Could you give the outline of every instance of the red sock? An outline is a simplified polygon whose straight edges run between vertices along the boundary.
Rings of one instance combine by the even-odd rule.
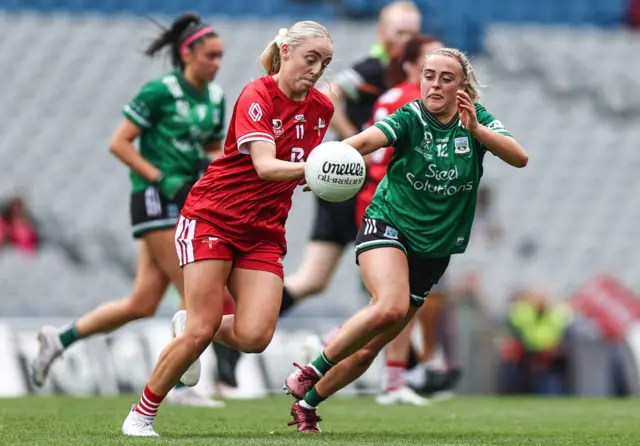
[[[135,409],[136,412],[146,417],[150,418],[154,418],[156,417],[159,406],[165,397],[156,395],[149,389],[148,385],[146,385],[139,402],[136,406]]]
[[[407,362],[395,361],[387,361],[385,365],[383,377],[383,387],[385,392],[389,392],[397,390],[405,386],[405,374],[407,366]]]

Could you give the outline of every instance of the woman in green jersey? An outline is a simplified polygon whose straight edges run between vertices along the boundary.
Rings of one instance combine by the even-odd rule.
[[[199,177],[208,155],[220,152],[224,134],[224,98],[221,88],[213,82],[223,57],[223,44],[216,32],[193,14],[183,14],[146,49],[145,54],[151,57],[168,46],[174,70],[145,84],[123,110],[124,118],[111,138],[110,151],[130,169],[132,189],[130,210],[134,237],[140,240],[137,271],[131,295],[124,299],[105,303],[62,329],[45,325],[39,333],[40,351],[33,365],[33,381],[38,387],[44,384],[50,365],[68,347],[77,340],[96,334],[114,330],[131,321],[152,316],[171,282],[183,296],[183,279],[174,243],[174,228],[189,190]],[[137,139],[139,150],[133,145]],[[215,406],[215,401],[204,403]]]
[[[319,432],[315,408],[319,403],[363,374],[383,347],[400,333],[424,302],[431,288],[445,272],[451,255],[465,252],[470,234],[484,155],[487,150],[514,167],[524,167],[528,160],[527,153],[510,135],[503,125],[478,103],[479,87],[473,68],[463,53],[455,49],[445,48],[432,51],[424,60],[421,72],[421,99],[409,103],[375,125],[344,141],[364,155],[389,145],[394,147],[393,157],[366,213],[356,240],[356,256],[364,282],[372,298],[369,305],[347,321],[320,356],[288,377],[284,386],[298,401],[292,406],[292,414],[300,432]]]

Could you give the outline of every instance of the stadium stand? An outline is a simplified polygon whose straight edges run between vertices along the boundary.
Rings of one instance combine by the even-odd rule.
[[[474,50],[486,29],[486,54],[474,59],[481,81],[487,85],[482,103],[500,118],[530,152],[532,161],[525,171],[515,171],[488,158],[485,180],[496,187],[499,211],[508,236],[504,244],[491,251],[472,246],[469,255],[457,262],[458,269],[481,267],[493,308],[501,308],[514,284],[532,280],[554,285],[563,297],[592,274],[605,268],[634,288],[640,287],[634,268],[640,260],[633,246],[635,223],[640,215],[640,184],[636,179],[640,129],[632,120],[640,111],[640,83],[633,75],[639,69],[640,37],[614,27],[624,22],[624,1],[568,1],[506,2],[482,0],[469,15],[471,1],[454,2],[446,9],[441,0],[420,0],[428,29],[445,30],[444,24],[455,24],[442,33],[448,44]],[[100,301],[127,293],[135,244],[130,240],[128,222],[128,182],[126,170],[107,152],[109,135],[120,118],[119,111],[143,81],[161,73],[169,64],[144,58],[139,51],[156,30],[144,19],[110,13],[122,12],[172,14],[188,6],[203,13],[305,16],[320,20],[342,14],[369,17],[382,3],[351,0],[338,5],[297,2],[249,2],[259,9],[248,9],[248,1],[235,1],[213,6],[207,3],[164,2],[162,12],[149,0],[100,2],[39,0],[0,0],[0,8],[13,12],[0,14],[0,74],[5,81],[0,116],[4,125],[0,148],[0,196],[22,192],[51,242],[35,258],[8,251],[0,254],[1,295],[0,312],[4,315],[36,314],[69,316],[89,309]],[[291,22],[291,17],[268,20],[212,18],[226,43],[226,58],[218,80],[225,90],[231,106],[245,82],[259,75],[256,59],[278,28]],[[375,37],[375,26],[370,22],[329,22],[337,53],[329,76],[364,53]],[[344,299],[344,290],[359,290],[353,258],[346,256],[337,278],[325,297],[301,305],[300,312],[322,309],[324,313],[350,313],[362,303],[357,299]],[[290,252],[285,265],[294,270],[307,235],[313,206],[310,196],[298,194],[289,225]],[[537,246],[537,256],[530,262],[521,259],[518,248],[527,242]],[[493,26],[491,22],[533,22],[555,26]],[[16,13],[17,8],[44,11],[65,10],[57,14]],[[88,14],[74,14],[82,10],[101,11]]]

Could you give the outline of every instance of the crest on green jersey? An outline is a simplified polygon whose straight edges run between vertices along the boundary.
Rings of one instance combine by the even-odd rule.
[[[469,142],[468,137],[460,137],[454,139],[455,148],[454,152],[457,154],[464,154],[469,152],[470,150]]]
[[[424,138],[423,145],[422,143],[423,148],[428,150],[431,146],[433,142],[433,136],[431,132],[427,130],[427,131],[424,132]]]

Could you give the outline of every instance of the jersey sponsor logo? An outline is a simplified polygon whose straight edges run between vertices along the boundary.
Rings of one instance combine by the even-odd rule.
[[[423,191],[445,196],[452,196],[461,192],[469,192],[473,190],[473,181],[469,181],[463,184],[451,184],[451,182],[459,179],[459,172],[457,166],[452,169],[438,169],[437,164],[431,164],[427,166],[427,171],[422,178],[417,178],[415,174],[407,172],[406,177],[410,185],[417,191]]]
[[[462,246],[464,244],[465,238],[466,237],[458,237],[456,241],[456,246]]]
[[[294,116],[294,122],[306,122],[304,114],[299,114]]]
[[[468,137],[458,137],[460,138],[455,138],[454,143],[455,147],[454,152],[457,154],[464,154],[470,152],[470,149]]]
[[[444,138],[440,138],[436,139],[436,142],[439,143],[448,143],[450,139],[451,138],[448,137]]]
[[[283,123],[282,119],[272,119],[272,124],[274,135],[277,137],[281,135],[283,131]]]
[[[259,122],[262,117],[262,111],[260,105],[257,103],[252,103],[250,107],[249,108],[248,113],[250,117],[254,122]]]
[[[392,227],[388,226],[386,226],[385,231],[383,235],[386,238],[397,240],[399,236],[398,230]]]

